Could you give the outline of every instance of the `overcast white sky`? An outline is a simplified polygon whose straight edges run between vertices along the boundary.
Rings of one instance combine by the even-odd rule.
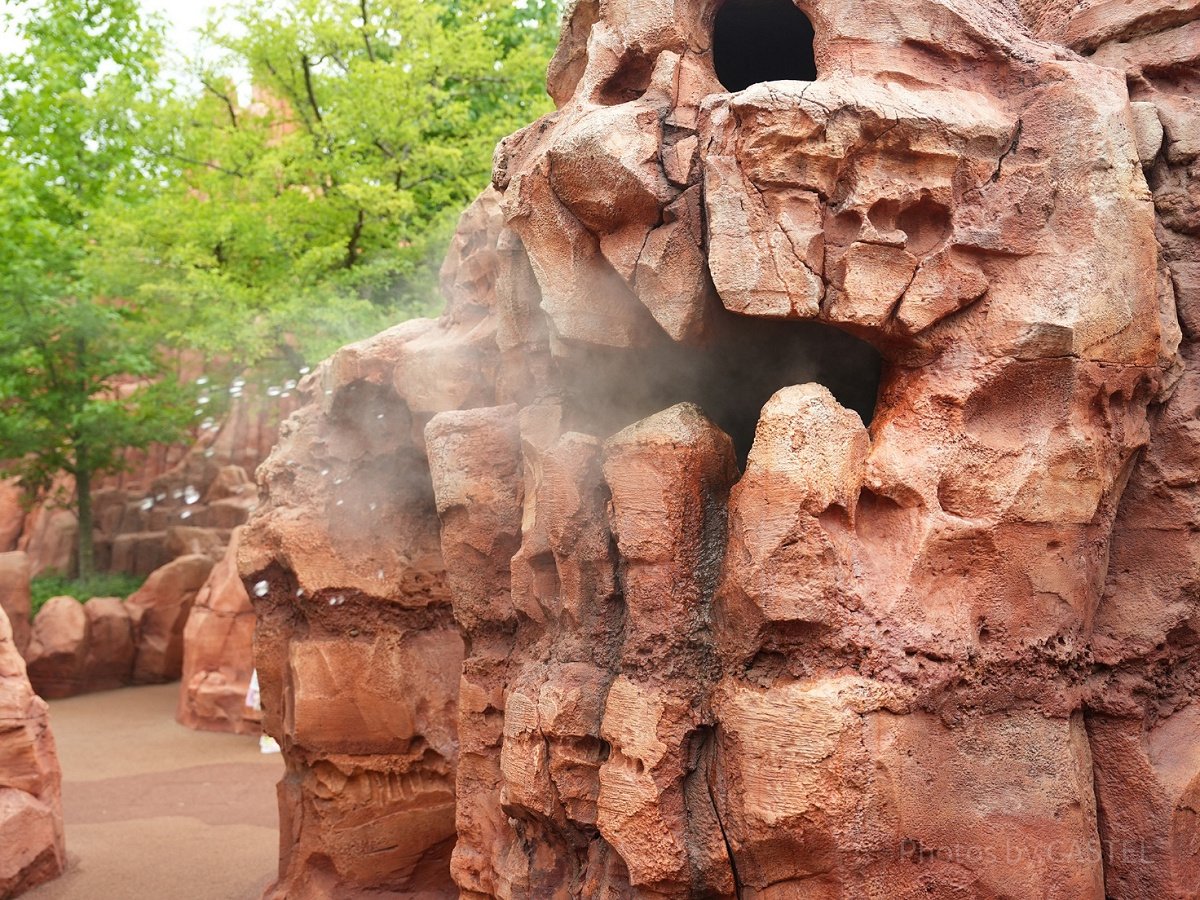
[[[167,39],[174,49],[184,53],[190,52],[195,46],[195,30],[204,24],[210,9],[228,5],[229,0],[141,0],[142,8],[148,12],[158,12],[162,14],[167,27]],[[14,42],[11,34],[7,33],[0,21],[0,52],[8,52],[14,49]],[[4,1],[0,0],[0,7]]]
[[[168,52],[165,59],[164,74],[187,83],[189,79],[183,70],[177,67],[185,58],[193,56],[197,46],[196,30],[206,22],[209,11],[231,5],[232,0],[138,0],[146,13],[160,13],[165,24]],[[0,18],[0,53],[12,52],[19,49],[19,45]],[[234,78],[238,81],[239,95],[244,102],[249,102],[249,84],[248,75],[235,73]],[[0,10],[2,12],[5,0],[0,0]]]
[[[162,13],[167,25],[167,39],[177,49],[184,52],[192,50],[195,44],[195,30],[203,25],[210,9],[227,5],[227,0],[141,0],[142,8],[148,12],[152,11]]]

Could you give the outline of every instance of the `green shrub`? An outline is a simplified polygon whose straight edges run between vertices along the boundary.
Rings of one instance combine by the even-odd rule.
[[[42,606],[51,598],[57,596],[71,596],[83,603],[92,597],[107,596],[115,596],[126,598],[140,588],[145,582],[145,577],[125,574],[100,574],[84,579],[73,579],[54,572],[48,572],[31,580],[32,611],[31,615],[35,616]]]

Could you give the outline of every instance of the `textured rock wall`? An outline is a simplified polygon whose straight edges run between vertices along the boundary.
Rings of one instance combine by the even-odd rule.
[[[1200,96],[1200,9],[1193,4],[1083,4],[1070,15],[1044,21],[1042,26],[1097,63],[1126,73],[1140,153],[1157,212],[1156,236],[1160,245],[1158,287],[1163,307],[1177,306],[1184,371],[1171,397],[1151,412],[1151,443],[1133,470],[1116,518],[1104,595],[1097,614],[1091,648],[1095,666],[1085,704],[1087,730],[1093,754],[1100,840],[1110,851],[1105,858],[1106,891],[1111,897],[1193,897],[1200,882],[1200,718],[1194,698],[1200,685],[1200,610],[1195,587],[1200,571],[1200,549],[1196,541],[1198,487],[1200,483],[1200,439],[1195,425],[1200,406],[1200,217]]]
[[[814,25],[815,82],[774,81],[727,93],[713,55],[715,2],[608,3],[572,4],[547,84],[560,110],[501,143],[490,190],[465,214],[442,275],[448,310],[440,321],[408,323],[337,354],[301,385],[309,400],[260,474],[263,504],[247,529],[239,565],[261,619],[257,640],[266,730],[282,739],[289,772],[280,791],[285,830],[278,896],[358,896],[380,886],[402,897],[431,889],[465,897],[1150,898],[1194,897],[1197,880],[1196,600],[1192,541],[1197,474],[1192,329],[1195,257],[1195,4],[1051,4],[940,0],[798,4]],[[422,787],[397,799],[389,774],[419,772]],[[380,641],[421,678],[376,663]]]
[[[195,554],[182,556],[154,572],[140,589],[126,600],[119,597],[93,597],[82,604],[71,596],[50,597],[35,617],[25,654],[29,678],[38,694],[47,699],[58,699],[90,692],[110,690],[130,684],[162,683],[179,679],[183,669],[185,629],[193,603],[215,565],[208,556]]]
[[[250,734],[259,734],[258,716],[245,705],[253,674],[253,640],[256,618],[249,596],[238,574],[237,553],[241,529],[235,529],[226,556],[213,568],[191,607],[182,636],[183,648],[180,701],[176,717],[181,724],[194,729]]]
[[[34,694],[21,656],[13,642],[13,634],[5,611],[0,608],[0,897],[5,900],[59,875],[66,863],[61,802],[61,775],[45,702]]]

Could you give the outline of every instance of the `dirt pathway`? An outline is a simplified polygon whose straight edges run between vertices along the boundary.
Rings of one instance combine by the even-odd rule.
[[[180,685],[132,688],[50,702],[51,720],[64,777],[63,796],[69,866],[62,878],[22,895],[29,900],[256,900],[275,872],[278,853],[278,825],[275,786],[283,771],[280,756],[261,756],[255,738],[195,732],[178,725],[173,718]]]

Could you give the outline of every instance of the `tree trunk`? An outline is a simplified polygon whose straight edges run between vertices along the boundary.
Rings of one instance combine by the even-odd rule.
[[[94,542],[91,490],[91,472],[81,470],[75,474],[78,521],[78,578],[83,579],[91,578],[95,573]]]

